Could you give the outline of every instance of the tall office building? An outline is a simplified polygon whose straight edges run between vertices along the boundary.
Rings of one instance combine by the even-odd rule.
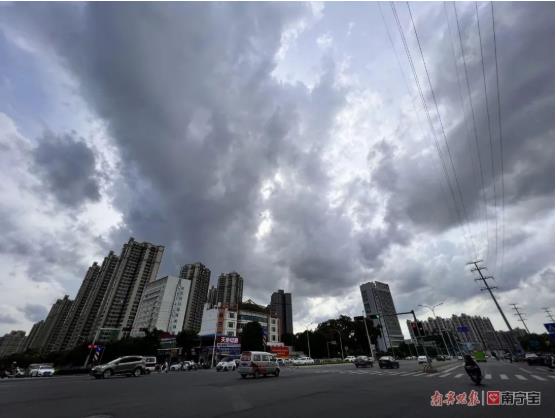
[[[167,332],[175,335],[182,330],[190,289],[191,281],[172,276],[167,276],[149,283],[146,285],[133,326],[132,332],[131,336],[140,336],[144,335],[144,330],[151,331],[155,329]]]
[[[207,301],[206,302],[210,308],[217,306],[217,289],[215,286],[211,286],[208,291],[207,297]]]
[[[198,333],[201,327],[204,305],[206,303],[211,271],[201,263],[188,264],[182,266],[179,277],[190,281],[190,288],[186,311],[182,329]]]
[[[242,302],[243,288],[243,278],[236,272],[232,272],[228,273],[222,273],[218,279],[217,292],[217,303],[224,305],[222,306],[237,307]]]
[[[37,347],[43,352],[49,352],[54,351],[56,342],[61,332],[63,324],[72,305],[73,301],[69,299],[69,295],[65,295],[63,299],[58,299],[51,308],[42,328],[39,332],[36,343]]]
[[[272,314],[279,318],[281,327],[280,335],[283,339],[284,334],[293,334],[293,328],[292,305],[291,293],[284,293],[284,290],[279,290],[271,295],[271,299],[270,308]]]
[[[94,280],[91,289],[79,316],[77,317],[77,321],[68,343],[68,347],[72,348],[84,342],[91,342],[94,338],[94,325],[99,313],[99,310],[108,288],[119,260],[119,257],[115,255],[111,250],[108,255],[104,259]]]
[[[363,303],[366,315],[380,315],[378,319],[372,319],[374,326],[381,328],[381,335],[377,340],[378,350],[385,352],[392,347],[398,347],[404,340],[398,318],[396,315],[396,310],[389,287],[387,284],[376,281],[362,284],[360,287]]]
[[[23,351],[26,342],[25,331],[12,331],[9,333],[4,335],[0,340],[0,358],[4,357]]]
[[[98,341],[106,341],[116,338],[118,339],[130,334],[144,288],[148,282],[155,281],[165,247],[145,242],[138,242],[130,238],[123,248],[102,304],[93,330],[94,335],[98,332]]]
[[[78,338],[71,338],[76,336],[75,331],[78,320],[82,314],[87,301],[91,295],[91,293],[100,272],[100,268],[96,262],[94,262],[87,272],[82,283],[75,299],[65,319],[57,339],[53,347],[53,351],[63,351],[70,348],[70,340],[77,340],[81,337],[82,341],[87,340],[83,336],[78,336]]]

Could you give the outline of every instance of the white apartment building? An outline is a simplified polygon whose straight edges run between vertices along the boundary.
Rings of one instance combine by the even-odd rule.
[[[178,334],[182,329],[184,320],[190,291],[191,281],[173,276],[167,276],[148,283],[145,288],[143,294],[133,326],[131,336],[139,336],[144,335],[143,329],[153,330],[154,328],[173,334]]]
[[[210,304],[206,304],[205,309],[203,313],[200,333],[199,331],[199,336],[207,336],[216,334],[223,336],[236,336],[237,324],[237,312],[221,306],[215,307],[211,307]]]

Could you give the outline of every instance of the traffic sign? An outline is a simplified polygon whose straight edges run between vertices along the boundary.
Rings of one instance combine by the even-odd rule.
[[[550,335],[554,336],[555,332],[555,323],[545,323],[544,326],[547,330],[549,335]]]

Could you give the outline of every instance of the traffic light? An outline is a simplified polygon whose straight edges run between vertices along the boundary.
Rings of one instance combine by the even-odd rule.
[[[380,314],[372,314],[367,316],[370,318],[371,319],[380,319]]]
[[[422,321],[417,321],[417,324],[420,335],[424,336],[425,335],[423,323]]]
[[[416,322],[415,323],[414,321],[410,323],[412,332],[414,336],[418,336],[418,328]]]

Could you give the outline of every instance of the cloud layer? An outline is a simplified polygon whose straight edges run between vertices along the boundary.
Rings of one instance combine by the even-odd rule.
[[[13,209],[25,207],[22,218],[41,226],[33,229],[8,214],[2,221],[8,237],[0,245],[0,256],[18,261],[9,264],[23,286],[45,285],[27,303],[47,305],[66,290],[73,296],[90,262],[112,249],[117,251],[129,235],[167,246],[161,273],[176,274],[180,263],[203,261],[215,274],[236,269],[246,278],[245,295],[266,304],[272,291],[280,287],[294,292],[296,326],[342,313],[357,314],[362,309],[357,284],[374,279],[390,283],[399,310],[413,309],[416,304],[446,300],[444,314],[462,312],[491,314],[498,325],[490,301],[483,298],[464,264],[476,255],[482,256],[496,276],[502,302],[507,304],[519,288],[526,294],[542,287],[546,305],[554,295],[554,39],[553,4],[499,4],[495,5],[505,172],[496,151],[492,171],[475,9],[472,4],[457,4],[471,95],[467,94],[454,10],[440,5],[411,5],[470,223],[461,228],[409,70],[391,11],[384,8],[384,22],[376,5],[340,5],[274,4],[92,4],[3,5],[0,20],[0,47],[19,59],[0,68],[0,97],[7,98],[0,131],[7,154],[2,166],[15,165],[14,171],[1,173],[14,187],[1,189]],[[485,75],[495,146],[498,136],[490,7],[479,7],[486,70]],[[15,101],[11,92],[24,84],[14,76],[18,64],[41,88],[23,104]],[[396,7],[416,65],[421,62],[407,10],[401,3]],[[39,317],[11,300],[1,299],[11,318],[19,315],[22,326]],[[540,331],[537,295],[521,301]],[[40,101],[66,102],[76,112],[46,111]],[[503,176],[505,193],[504,228],[504,263],[501,267],[502,231],[500,186]],[[474,144],[474,125],[479,139],[484,188],[478,176],[479,161]],[[416,66],[430,107],[433,100],[421,66]],[[402,69],[400,73],[384,24],[390,32]],[[55,214],[50,222],[36,221],[40,214]],[[447,156],[437,119],[433,126]],[[3,276],[0,285],[6,287],[9,276]],[[476,118],[473,125],[470,98]]]

